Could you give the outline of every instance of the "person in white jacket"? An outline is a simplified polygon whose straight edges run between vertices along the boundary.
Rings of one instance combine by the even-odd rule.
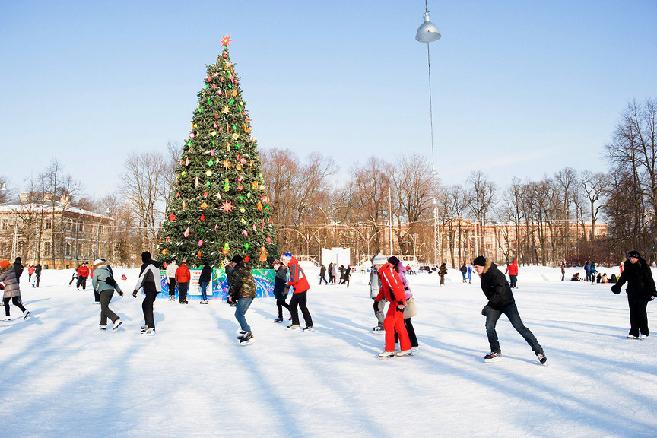
[[[159,263],[151,258],[151,252],[142,252],[141,257],[143,262],[141,269],[139,278],[133,292],[133,298],[137,296],[139,289],[143,288],[145,296],[142,307],[145,325],[142,326],[141,333],[151,336],[155,335],[153,305],[157,295],[161,291],[160,278],[160,268]]]
[[[175,276],[178,266],[174,258],[167,266],[166,272],[168,277],[169,297],[169,301],[175,301],[176,289],[176,281]]]

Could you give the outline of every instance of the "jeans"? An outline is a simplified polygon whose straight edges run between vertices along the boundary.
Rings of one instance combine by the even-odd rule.
[[[87,277],[83,277],[79,276],[77,281],[77,285],[76,288],[79,288],[81,285],[84,291],[85,289],[86,291],[86,283]]]
[[[513,275],[510,275],[510,287],[513,288],[517,287],[517,276]]]
[[[309,311],[308,311],[306,303],[307,298],[305,292],[293,294],[289,304],[290,308],[290,312],[292,319],[292,325],[300,325],[299,317],[297,307],[301,307],[302,314],[307,327],[313,327],[313,321]]]
[[[543,354],[543,349],[533,334],[523,323],[521,319],[515,301],[504,307],[502,310],[497,310],[487,306],[486,309],[486,330],[491,352],[501,353],[500,346],[495,328],[498,320],[503,313],[507,316],[512,325],[531,347],[536,354]]]
[[[200,283],[200,287],[202,296],[202,300],[207,301],[207,288],[209,283],[210,282],[204,281]]]
[[[247,332],[251,332],[250,326],[248,324],[246,320],[245,315],[253,300],[253,298],[239,298],[237,302],[236,310],[235,312],[235,316],[240,325],[242,331]]]
[[[112,322],[115,322],[119,317],[109,308],[109,304],[113,296],[114,290],[105,290],[100,292],[100,303],[101,307],[100,318],[100,325],[106,325],[107,320],[108,316]]]
[[[155,301],[157,295],[157,291],[145,291],[145,297],[142,303],[142,308],[144,316],[144,320],[145,324],[148,328],[154,328],[154,316],[153,305]]]
[[[466,273],[462,273],[462,277],[463,283],[466,283]]]
[[[628,295],[628,300],[630,311],[630,335],[635,336],[643,335],[648,336],[649,332],[648,322],[646,308],[648,301],[644,299],[630,298]]]

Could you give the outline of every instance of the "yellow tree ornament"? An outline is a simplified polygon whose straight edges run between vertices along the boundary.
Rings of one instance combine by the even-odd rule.
[[[259,260],[261,262],[265,262],[267,261],[268,253],[265,247],[266,246],[262,246],[260,251]]]

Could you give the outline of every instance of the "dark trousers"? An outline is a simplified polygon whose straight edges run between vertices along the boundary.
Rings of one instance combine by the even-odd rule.
[[[408,319],[404,319],[405,326],[411,343],[412,348],[413,347],[418,347],[417,337],[416,337],[412,323],[411,318],[406,318]]]
[[[510,275],[510,287],[513,288],[517,287],[517,276],[513,275]]]
[[[101,299],[100,293],[95,290],[94,291],[94,296],[95,302],[100,303],[101,301],[100,297]]]
[[[334,276],[331,274],[329,274],[329,283],[334,283]]]
[[[6,316],[10,316],[10,308],[9,303],[10,301],[23,312],[27,311],[26,310],[25,308],[22,304],[20,297],[10,297],[12,298],[6,297],[8,298],[3,298],[3,301],[5,310],[5,314]]]
[[[286,296],[282,295],[276,300],[276,301],[278,312],[278,319],[283,319],[282,309],[285,308],[290,312],[290,306],[287,304],[286,300]]]
[[[145,291],[145,297],[142,303],[142,308],[144,316],[144,321],[146,326],[150,328],[154,328],[154,316],[153,305],[155,301],[157,295],[157,291]]]
[[[647,336],[649,335],[649,329],[646,308],[648,301],[643,299],[630,298],[628,295],[628,300],[630,311],[630,330],[629,335],[638,336],[641,334]]]
[[[40,273],[36,274],[36,287],[39,287],[40,285]]]
[[[302,314],[307,327],[313,327],[313,322],[310,313],[307,308],[306,302],[307,298],[306,295],[306,291],[301,293],[294,293],[290,301],[289,309],[292,319],[292,325],[298,325],[300,324],[298,312],[297,307],[301,307]]]
[[[498,320],[503,313],[507,316],[512,325],[531,347],[536,354],[543,354],[543,350],[535,337],[532,333],[523,323],[521,319],[515,301],[506,306],[501,310],[497,310],[487,306],[486,317],[486,330],[491,352],[501,353],[500,346],[495,328]]]
[[[115,322],[119,317],[109,308],[109,304],[113,296],[114,290],[106,290],[100,292],[100,304],[101,308],[100,315],[100,325],[106,325],[108,316],[112,322]]]
[[[86,283],[87,277],[80,277],[79,275],[78,279],[76,288],[77,287],[78,289],[81,285],[84,291],[85,289],[86,291]]]
[[[174,297],[175,296],[176,280],[175,278],[169,278],[169,295],[170,297]]]
[[[322,281],[326,284],[328,284],[327,279],[326,281],[325,275],[322,275],[321,274],[319,283],[321,286],[322,282]]]
[[[187,300],[187,292],[189,288],[189,282],[185,282],[187,283],[178,283],[179,303],[185,303]]]

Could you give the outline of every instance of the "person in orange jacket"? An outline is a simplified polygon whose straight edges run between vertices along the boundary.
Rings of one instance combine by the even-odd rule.
[[[184,304],[188,304],[187,298],[187,294],[189,287],[189,283],[191,279],[191,274],[189,269],[186,263],[186,259],[183,259],[182,263],[177,269],[175,275],[175,280],[178,286],[179,296],[179,303]]]
[[[384,328],[386,333],[385,346],[385,351],[379,354],[379,358],[387,358],[397,356],[406,356],[411,354],[411,345],[404,321],[404,311],[406,304],[404,285],[399,274],[394,268],[389,260],[384,264],[377,266],[380,286],[379,293],[375,299],[375,304],[384,299],[389,302],[388,310],[384,322]],[[395,352],[395,335],[399,338],[401,351]]]
[[[300,329],[300,324],[297,307],[300,307],[306,324],[304,331],[313,329],[313,321],[310,313],[307,307],[307,300],[306,293],[310,288],[309,284],[302,269],[297,260],[289,251],[282,255],[280,259],[283,264],[289,268],[289,278],[287,285],[293,288],[293,295],[289,304],[289,309],[292,319],[292,323],[286,328],[293,329]]]

